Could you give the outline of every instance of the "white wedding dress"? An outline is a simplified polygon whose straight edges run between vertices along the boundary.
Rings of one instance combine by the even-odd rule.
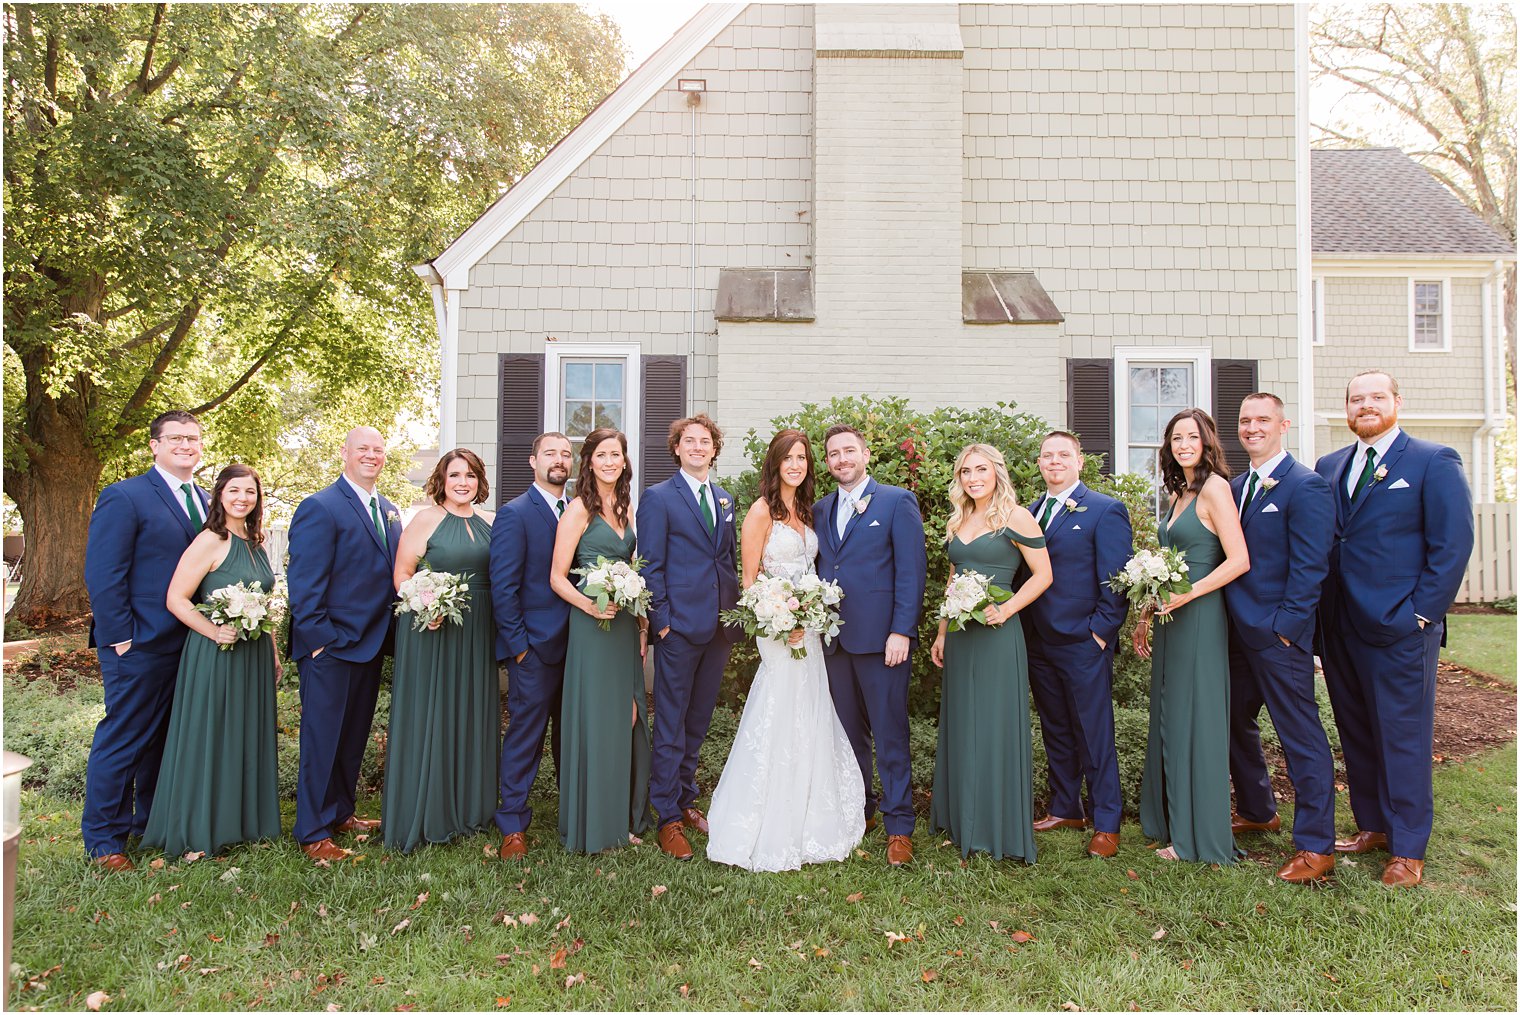
[[[795,870],[805,863],[845,860],[864,835],[864,789],[858,762],[832,704],[820,635],[805,634],[806,657],[794,660],[786,643],[766,638],[757,639],[761,661],[745,705],[738,731],[708,811],[710,830],[707,854],[711,860],[755,871]],[[762,555],[763,572],[792,579],[813,571],[818,539],[810,527],[801,535],[784,523],[774,522]]]

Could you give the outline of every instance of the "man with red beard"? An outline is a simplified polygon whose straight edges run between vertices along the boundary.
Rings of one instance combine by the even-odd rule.
[[[1396,424],[1402,402],[1396,380],[1384,371],[1368,370],[1353,376],[1346,393],[1347,423],[1359,441],[1319,459],[1315,470],[1331,484],[1337,503],[1335,533],[1319,614],[1320,653],[1344,754],[1357,835],[1334,845],[1339,853],[1363,853],[1382,848],[1390,854],[1382,875],[1384,885],[1410,887],[1420,883],[1433,816],[1432,743],[1436,663],[1444,637],[1444,616],[1459,587],[1474,544],[1472,499],[1458,454],[1450,448],[1408,436]]]

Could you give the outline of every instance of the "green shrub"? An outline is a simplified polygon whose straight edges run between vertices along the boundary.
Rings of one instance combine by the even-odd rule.
[[[83,797],[87,761],[96,726],[105,715],[102,685],[98,682],[85,682],[63,694],[47,679],[28,682],[6,678],[3,715],[5,748],[32,758],[33,764],[24,777],[25,786],[61,796]]]
[[[1493,607],[1497,610],[1511,614],[1516,614],[1517,610],[1517,597],[1513,595],[1499,599],[1494,602]],[[6,637],[9,639],[9,632]]]
[[[4,630],[3,637],[6,642],[26,641],[37,637],[37,632],[18,619],[11,617],[6,617],[4,623]]]

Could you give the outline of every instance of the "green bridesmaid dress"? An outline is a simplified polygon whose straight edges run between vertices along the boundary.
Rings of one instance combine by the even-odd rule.
[[[269,635],[235,643],[227,651],[205,636],[191,630],[182,651],[155,800],[142,841],[144,847],[160,848],[171,857],[194,851],[214,854],[235,843],[281,836],[276,753],[276,699],[274,657]],[[274,575],[265,550],[229,533],[230,548],[223,562],[204,577],[194,598],[201,603],[215,590],[237,584],[258,582],[266,592],[274,587]]]
[[[466,518],[447,512],[427,542],[424,556],[431,570],[466,575],[469,607],[460,626],[446,620],[437,630],[414,630],[410,614],[398,616],[383,797],[383,841],[388,848],[408,852],[424,842],[445,842],[457,836],[491,827],[496,807],[500,720],[499,681],[494,649],[495,632],[489,570],[490,523],[477,514]]]
[[[1153,840],[1172,845],[1180,859],[1232,865],[1237,857],[1231,829],[1229,771],[1229,685],[1227,619],[1222,591],[1217,590],[1183,605],[1167,623],[1152,623],[1152,669],[1149,734],[1141,792],[1141,820],[1144,833]],[[1196,584],[1225,559],[1219,539],[1197,518],[1195,497],[1179,515],[1158,529],[1160,544],[1184,551],[1191,581]]]
[[[998,628],[976,623],[946,635],[937,746],[931,803],[932,827],[949,833],[964,855],[983,851],[995,859],[1019,858],[1032,865],[1037,857],[1033,831],[1031,732],[1027,660],[1022,626],[1016,616]],[[1045,540],[1001,529],[966,542],[952,537],[947,552],[957,572],[972,571],[988,576],[995,585],[1010,590],[1023,558],[1015,543],[1042,549]]]
[[[645,832],[652,825],[648,801],[650,747],[637,617],[620,610],[606,632],[585,611],[571,609],[562,697],[559,837],[566,850],[588,854],[628,844],[628,834]],[[631,562],[636,541],[631,526],[621,538],[600,515],[592,518],[576,549],[573,569],[593,566],[599,556]]]

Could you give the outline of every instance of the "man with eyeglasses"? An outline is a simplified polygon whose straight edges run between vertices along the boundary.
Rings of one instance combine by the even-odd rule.
[[[195,415],[174,409],[151,421],[149,446],[155,462],[149,472],[108,485],[101,493],[90,519],[85,564],[85,579],[93,611],[90,645],[98,650],[107,713],[96,729],[88,764],[81,825],[85,849],[95,864],[108,871],[132,870],[133,865],[125,853],[128,836],[141,835],[147,823],[159,770],[186,628],[166,609],[167,589],[180,557],[204,524],[210,496],[194,484],[193,475],[202,455],[202,430]]]

